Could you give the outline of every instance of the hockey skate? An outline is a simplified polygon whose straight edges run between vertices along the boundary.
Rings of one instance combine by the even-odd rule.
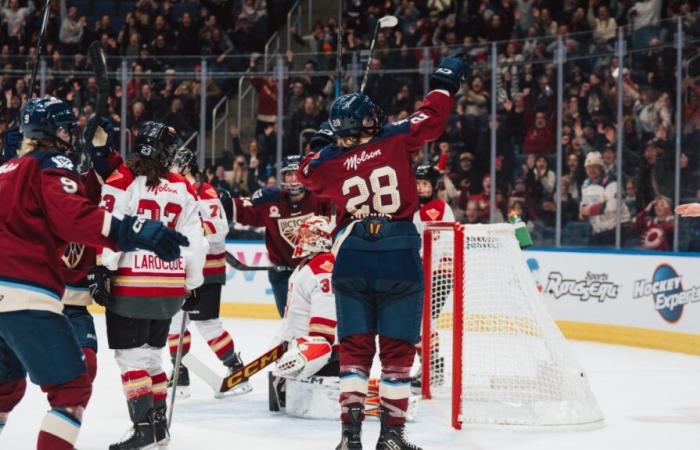
[[[109,446],[109,450],[144,450],[156,448],[157,446],[155,434],[155,429],[151,416],[151,420],[144,422],[134,424],[131,430],[131,434],[123,440]]]
[[[405,437],[405,425],[395,426],[390,426],[386,423],[387,419],[387,413],[383,408],[380,413],[381,426],[380,435],[376,446],[376,450],[421,450],[423,449],[407,441]]]
[[[342,428],[342,434],[341,441],[335,450],[362,450],[361,433],[362,423],[360,419],[361,409],[357,407],[349,408],[348,414],[351,416],[351,423],[343,423]]]
[[[176,393],[177,397],[182,398],[188,398],[191,396],[190,387],[189,371],[185,366],[181,364],[179,368],[178,383],[176,389]],[[169,378],[168,384],[168,388],[172,388],[174,381],[174,371]]]
[[[252,387],[247,379],[230,390],[223,392],[217,392],[214,397],[220,399],[224,398],[241,395],[248,393],[252,391]],[[226,364],[227,368],[226,376],[228,376],[244,367],[244,363],[240,357],[240,353],[234,353],[234,359]]]
[[[155,431],[155,438],[157,443],[159,447],[167,447],[169,443],[170,439],[169,429],[167,419],[166,406],[161,406],[154,409],[153,415],[153,419]]]

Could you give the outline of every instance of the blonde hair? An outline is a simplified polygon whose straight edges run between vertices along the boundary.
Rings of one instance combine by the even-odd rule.
[[[338,137],[337,142],[338,147],[344,148],[348,148],[353,146],[358,145],[364,144],[368,142],[372,139],[373,135],[363,133],[359,136],[345,137]]]

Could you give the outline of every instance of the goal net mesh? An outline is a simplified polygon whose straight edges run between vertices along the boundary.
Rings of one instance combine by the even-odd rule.
[[[507,224],[466,226],[446,224],[427,227],[424,237],[424,258],[426,282],[423,333],[421,346],[424,396],[451,403],[453,425],[457,428],[464,424],[528,426],[533,427],[566,426],[594,426],[602,423],[603,418],[584,371],[571,352],[566,341],[545,306],[514,235],[514,226]]]

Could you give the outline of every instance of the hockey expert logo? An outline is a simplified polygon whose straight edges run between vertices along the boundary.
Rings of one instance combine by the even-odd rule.
[[[648,297],[652,297],[654,303],[654,307],[663,319],[670,323],[674,323],[680,320],[685,306],[694,303],[700,302],[700,286],[695,286],[684,288],[682,281],[682,276],[671,266],[667,264],[661,264],[656,269],[650,281],[642,279],[634,281],[633,292],[633,299],[638,299]]]

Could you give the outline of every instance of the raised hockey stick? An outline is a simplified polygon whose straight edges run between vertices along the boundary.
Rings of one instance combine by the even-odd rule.
[[[44,37],[47,26],[50,9],[51,0],[46,0],[43,13],[42,22],[39,34],[38,39],[36,50],[36,58],[29,86],[29,99],[31,99],[33,94],[36,78],[41,57],[41,53],[43,49]]]
[[[383,17],[378,20],[374,30],[373,36],[370,47],[370,53],[369,58],[362,81],[360,91],[361,94],[364,94],[374,50],[376,39],[380,28],[388,28],[395,27],[398,23],[398,19],[394,16],[388,15]]]
[[[183,315],[180,330],[173,374],[173,378],[170,407],[168,414],[168,428],[171,428],[174,408],[179,377],[179,372],[182,362],[184,339],[189,315],[188,311],[183,311]]]
[[[247,380],[253,375],[257,373],[280,358],[286,350],[286,343],[282,343],[264,353],[264,354],[251,361],[239,370],[225,377],[220,376],[195,356],[189,353],[183,357],[182,362],[194,373],[213,389],[214,393],[223,393],[229,391]]]
[[[249,266],[243,263],[239,260],[231,253],[227,251],[225,257],[227,263],[235,269],[241,271],[282,271],[286,269],[280,268],[276,266]]]
[[[109,94],[109,82],[107,72],[106,59],[104,51],[100,41],[93,41],[88,48],[88,58],[92,66],[95,76],[98,88],[95,109],[95,119],[90,123],[85,132],[84,139],[85,145],[84,149],[87,153],[92,147],[92,142],[98,123],[99,117],[106,114]]]

